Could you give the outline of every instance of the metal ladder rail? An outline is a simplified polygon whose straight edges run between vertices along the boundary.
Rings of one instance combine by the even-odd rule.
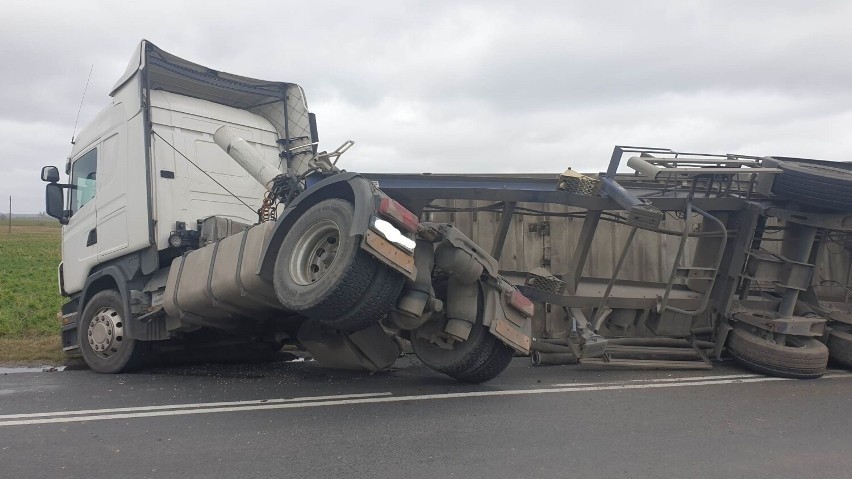
[[[698,315],[704,312],[708,304],[725,249],[728,237],[728,233],[724,223],[714,216],[693,205],[689,200],[686,207],[686,220],[672,268],[666,287],[664,295],[657,307],[657,312],[671,311],[687,315]],[[721,235],[721,239],[717,253],[711,267],[679,267],[692,225],[692,214],[693,210],[704,218],[717,224]],[[677,308],[667,305],[675,279],[679,270],[685,271],[698,270],[712,272],[706,279],[709,283],[703,296],[699,307],[695,310],[689,310]]]

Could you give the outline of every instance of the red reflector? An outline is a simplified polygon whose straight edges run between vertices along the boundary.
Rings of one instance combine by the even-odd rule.
[[[397,202],[386,197],[381,199],[378,211],[380,215],[392,220],[399,226],[412,233],[416,233],[419,223],[419,218]]]
[[[534,303],[517,290],[514,288],[509,297],[509,304],[527,317],[532,317],[534,314]]]

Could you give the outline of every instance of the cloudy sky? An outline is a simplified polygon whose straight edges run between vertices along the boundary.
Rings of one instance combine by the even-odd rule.
[[[310,109],[318,115],[322,148],[330,150],[349,138],[357,144],[340,162],[349,171],[418,172],[559,172],[570,166],[583,171],[602,171],[614,144],[661,146],[684,150],[815,157],[833,160],[852,160],[852,2],[755,1],[587,2],[547,1],[375,1],[169,2],[3,1],[0,22],[0,172],[0,205],[14,195],[14,212],[29,213],[43,210],[43,185],[37,178],[42,164],[64,165],[87,74],[95,66],[80,117],[81,127],[109,102],[108,91],[121,74],[139,40],[145,37],[168,52],[215,69],[263,79],[297,82],[306,89]]]

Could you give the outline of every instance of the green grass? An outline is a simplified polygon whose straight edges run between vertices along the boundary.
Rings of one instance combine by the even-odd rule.
[[[60,231],[58,223],[52,220],[39,220],[15,219],[10,234],[6,221],[0,223],[0,349],[0,359],[15,360],[14,351],[10,352],[11,345],[16,345],[14,349],[27,349],[25,356],[31,359],[54,358],[59,347],[59,321],[56,316],[64,299],[58,294],[57,269],[60,259]],[[31,342],[30,346],[43,345],[35,349],[45,349],[42,355],[30,347],[24,348],[27,341]]]
[[[23,227],[32,227],[47,228],[55,231],[58,236],[61,226],[57,220],[43,215],[41,218],[13,218],[12,222],[13,234],[16,226]],[[5,216],[0,219],[0,232],[4,232],[8,233],[8,220]]]
[[[0,337],[0,364],[5,366],[55,364],[67,363],[69,359],[61,349],[59,335],[53,336],[34,336],[26,338],[14,338]]]

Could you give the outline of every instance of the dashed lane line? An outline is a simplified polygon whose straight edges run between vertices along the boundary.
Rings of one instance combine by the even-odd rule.
[[[366,397],[391,396],[392,392],[381,392],[377,393],[353,394],[288,398],[283,398],[221,402],[193,403],[114,408],[47,412],[0,415],[0,421],[10,419],[44,417],[85,415],[92,414],[120,413],[157,410],[208,408],[213,408],[231,406],[245,406],[263,404],[295,403],[299,402],[332,400],[362,398]]]

